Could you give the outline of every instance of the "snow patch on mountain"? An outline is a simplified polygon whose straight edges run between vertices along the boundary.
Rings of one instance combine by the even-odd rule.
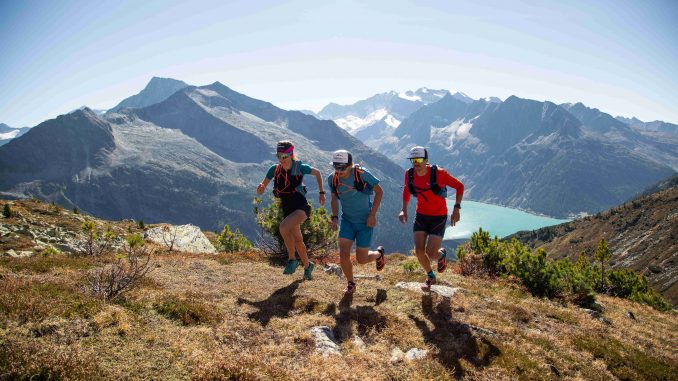
[[[432,126],[431,131],[431,141],[439,142],[441,145],[452,150],[455,140],[462,140],[468,138],[470,134],[470,130],[473,126],[473,124],[463,119],[459,119],[445,126],[436,128],[437,127]]]
[[[369,126],[370,126],[377,122],[382,120],[389,126],[395,128],[400,125],[400,121],[388,113],[388,110],[381,108],[369,114],[364,118],[361,118],[353,115],[349,115],[343,118],[336,119],[335,122],[337,125],[353,135]]]
[[[19,133],[19,130],[15,130],[5,133],[0,133],[0,140],[10,139],[14,139]]]
[[[422,98],[419,96],[415,94],[410,91],[406,92],[402,92],[398,94],[398,98],[399,96],[400,98],[412,101],[422,101]]]

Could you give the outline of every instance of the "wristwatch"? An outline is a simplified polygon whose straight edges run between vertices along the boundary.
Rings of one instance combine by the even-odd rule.
[[[461,205],[458,203],[457,202],[454,206],[454,208],[461,209]]]
[[[319,194],[325,194],[325,191],[320,191]]]

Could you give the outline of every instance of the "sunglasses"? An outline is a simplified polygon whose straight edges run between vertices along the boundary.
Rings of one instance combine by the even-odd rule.
[[[283,153],[277,153],[276,155],[279,160],[283,160],[288,158],[292,155]]]
[[[423,158],[411,158],[410,160],[412,164],[421,164],[423,163],[425,159]]]
[[[345,171],[345,170],[350,167],[347,165],[334,165],[334,169],[337,171]]]

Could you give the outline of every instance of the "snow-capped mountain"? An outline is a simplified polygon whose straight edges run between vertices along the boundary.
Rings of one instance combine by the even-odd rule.
[[[3,123],[0,123],[0,146],[6,144],[10,141],[26,133],[29,129],[28,127],[18,128],[13,128]]]
[[[367,145],[379,151],[389,151],[388,147],[382,148],[382,146],[391,146],[397,138],[392,135],[403,121],[418,110],[425,106],[434,104],[447,96],[469,106],[476,100],[461,92],[457,92],[453,94],[446,90],[437,90],[424,87],[414,91],[397,92],[393,91],[376,95],[367,99],[359,101],[351,105],[339,105],[332,103],[328,105],[319,112],[319,117],[334,120],[339,126],[360,139]],[[482,99],[486,103],[501,103],[501,99],[494,97]]]
[[[423,106],[438,101],[448,94],[448,90],[437,90],[424,87],[414,91],[407,91],[401,92],[391,91],[386,93],[378,94],[350,105],[341,105],[330,103],[317,114],[320,118],[334,120],[339,126],[360,139],[367,145],[376,149],[381,142],[390,135],[400,125],[401,121]],[[458,93],[461,98],[467,97],[465,95]]]

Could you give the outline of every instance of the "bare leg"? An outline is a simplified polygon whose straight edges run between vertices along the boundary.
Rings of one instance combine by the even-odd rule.
[[[296,243],[297,238],[295,230],[298,230],[301,235],[300,226],[307,218],[305,212],[302,210],[296,210],[285,218],[280,224],[279,230],[284,241],[288,254],[288,259],[295,259],[295,249],[299,250]],[[299,253],[303,263],[305,257],[306,262],[308,262],[308,258],[306,254],[305,245],[303,248],[303,258],[301,252]],[[301,243],[303,246],[303,239],[300,238]]]
[[[426,246],[426,252],[431,261],[437,261],[439,256],[438,250],[439,250],[442,244],[443,239],[444,238],[436,235],[428,235],[428,238]]]
[[[305,244],[303,241],[303,236],[299,225],[297,225],[292,231],[293,236],[296,250],[299,255],[304,268],[308,267],[309,261]]]
[[[349,282],[353,282],[353,269],[351,261],[350,254],[351,248],[353,244],[353,241],[346,238],[339,238],[340,261],[340,265],[345,276]]]
[[[427,233],[422,231],[414,232],[415,253],[420,264],[424,269],[426,273],[432,272],[430,261],[426,253],[426,245]]]
[[[362,265],[377,260],[380,256],[381,254],[377,251],[370,251],[369,248],[356,248],[356,258],[358,263]]]

